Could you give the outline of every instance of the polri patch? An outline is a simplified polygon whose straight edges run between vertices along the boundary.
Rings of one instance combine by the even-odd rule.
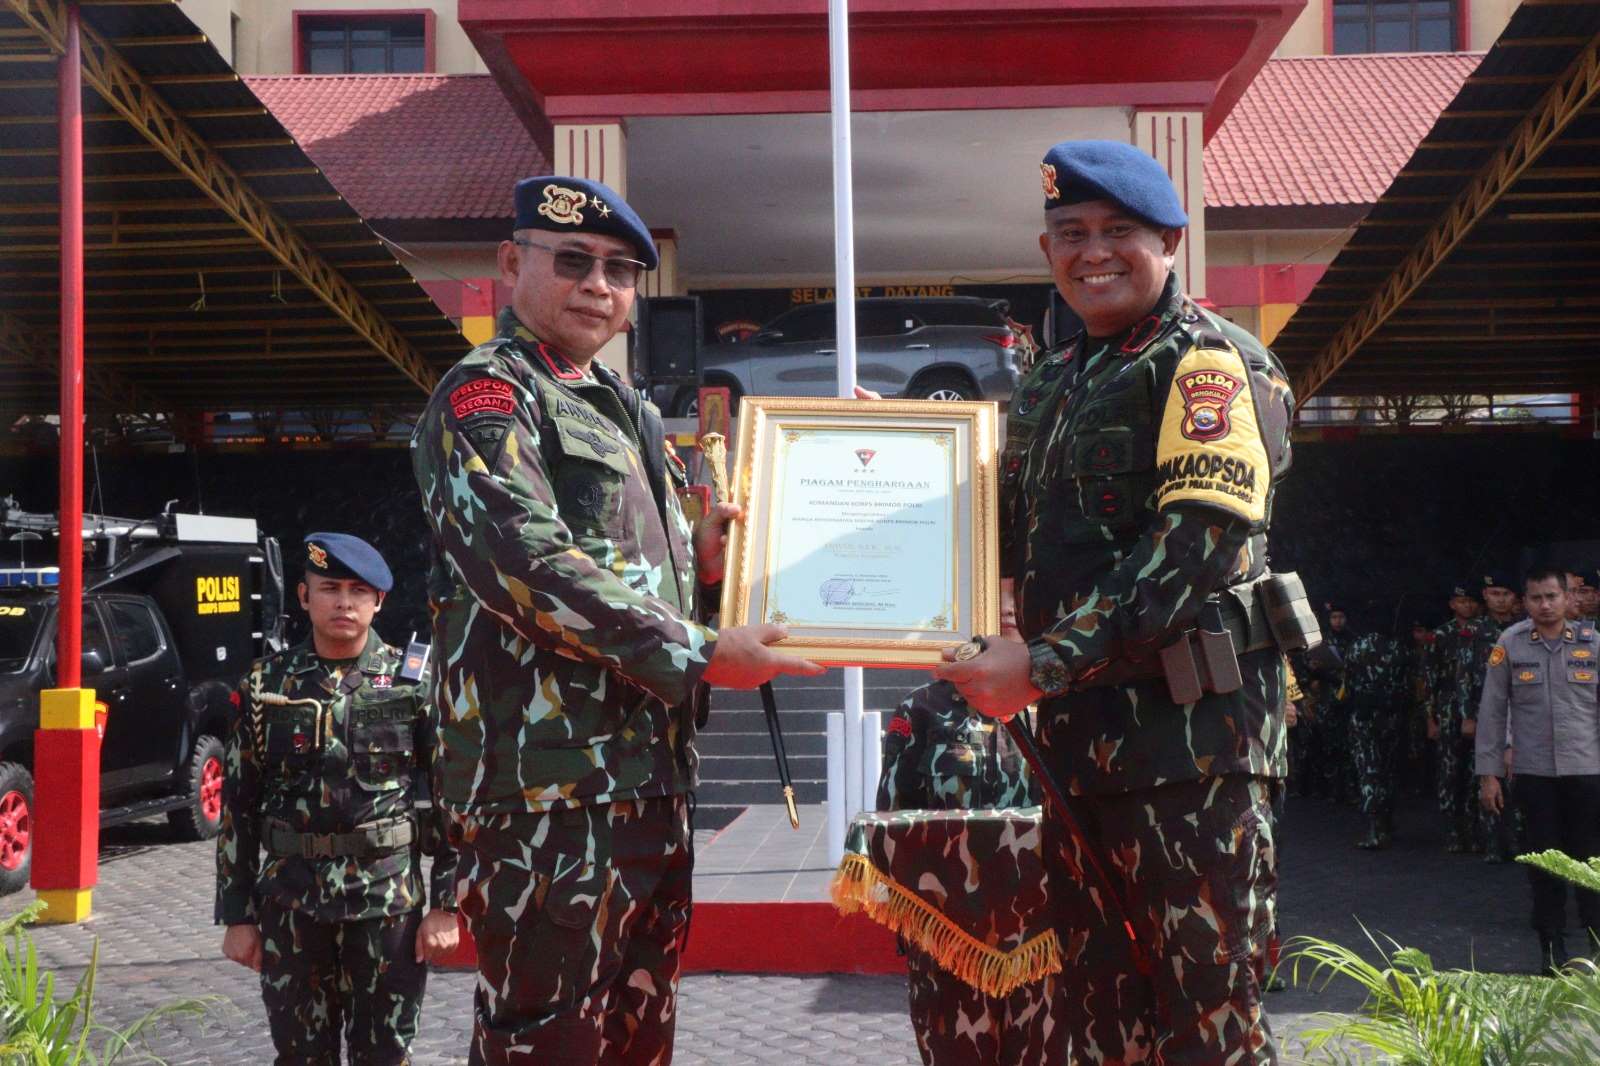
[[[1496,667],[1504,663],[1507,657],[1506,649],[1502,646],[1497,645],[1492,650],[1488,660],[1488,666],[1492,667]]]
[[[516,407],[511,383],[498,379],[486,377],[466,382],[451,392],[449,399],[453,415],[459,420],[472,415],[489,412],[510,415]]]
[[[1228,412],[1243,387],[1241,378],[1217,369],[1204,369],[1181,375],[1177,381],[1183,400],[1185,412],[1181,432],[1189,441],[1208,442],[1226,436],[1231,428]]]

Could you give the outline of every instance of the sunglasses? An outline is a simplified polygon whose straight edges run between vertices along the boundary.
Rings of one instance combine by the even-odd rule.
[[[520,238],[513,238],[513,243],[519,246],[535,248],[552,253],[555,272],[557,276],[567,280],[582,280],[589,276],[597,261],[601,266],[603,275],[608,285],[614,288],[631,289],[636,286],[641,272],[646,268],[644,263],[630,258],[597,256],[575,249],[563,249]]]

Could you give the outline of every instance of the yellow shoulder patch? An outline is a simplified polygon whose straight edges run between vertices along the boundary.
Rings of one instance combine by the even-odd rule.
[[[1235,350],[1197,347],[1185,354],[1178,364],[1164,408],[1157,448],[1157,508],[1183,502],[1198,503],[1222,509],[1253,523],[1264,517],[1270,470],[1244,360]]]
[[[1492,667],[1496,667],[1500,665],[1505,661],[1507,656],[1506,649],[1502,646],[1496,645],[1491,652],[1488,661],[1488,666]]]

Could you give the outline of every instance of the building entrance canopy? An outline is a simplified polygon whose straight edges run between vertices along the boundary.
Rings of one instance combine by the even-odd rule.
[[[1254,77],[1303,6],[1302,0],[1247,0],[1223,5],[1195,0],[855,0],[850,8],[857,275],[864,284],[1045,277],[1036,243],[1042,200],[1036,169],[1045,149],[1061,139],[1096,137],[1136,142],[1165,163],[1196,223],[1179,265],[1192,287],[1204,283],[1200,149]],[[553,0],[460,0],[460,22],[555,168],[619,185],[649,224],[673,231],[672,266],[698,286],[816,285],[831,274],[832,240],[827,12],[825,0],[604,0],[576,7]]]

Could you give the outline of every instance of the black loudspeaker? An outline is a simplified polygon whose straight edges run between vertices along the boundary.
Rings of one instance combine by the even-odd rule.
[[[1052,348],[1071,338],[1083,329],[1083,322],[1064,300],[1057,289],[1052,287],[1050,297],[1046,346]]]
[[[698,378],[700,346],[704,335],[702,306],[699,296],[645,298],[639,301],[639,317],[634,362],[635,371],[653,385],[694,383]]]

